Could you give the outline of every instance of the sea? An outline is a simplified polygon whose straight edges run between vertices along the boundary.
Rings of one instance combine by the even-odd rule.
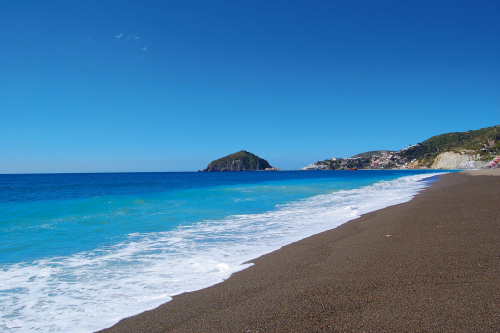
[[[170,300],[175,295],[208,287],[223,281],[233,273],[251,266],[251,260],[298,240],[336,227],[365,213],[411,200],[417,193],[438,179],[440,172],[425,170],[369,170],[361,171],[220,172],[216,173],[193,172],[72,174],[32,174],[0,175],[0,332],[91,332],[111,326],[122,319],[154,308]]]

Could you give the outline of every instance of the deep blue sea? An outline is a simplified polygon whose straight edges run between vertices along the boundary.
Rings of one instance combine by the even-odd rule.
[[[170,300],[172,295],[204,288],[226,279],[233,273],[248,267],[247,261],[303,238],[338,226],[365,213],[409,200],[436,178],[437,171],[413,170],[384,170],[380,171],[306,171],[272,172],[62,174],[0,175],[0,330],[8,332],[92,332],[112,325],[121,319],[153,308]]]

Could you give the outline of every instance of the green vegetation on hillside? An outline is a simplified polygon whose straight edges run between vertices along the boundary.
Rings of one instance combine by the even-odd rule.
[[[331,170],[344,170],[353,168],[362,169],[371,169],[411,167],[422,168],[426,168],[431,167],[438,155],[445,152],[464,153],[477,156],[484,161],[490,161],[495,156],[500,154],[500,125],[496,126],[463,132],[448,133],[434,136],[422,142],[394,152],[383,150],[372,151],[359,154],[349,158],[334,158],[316,162],[310,169]]]
[[[384,153],[390,153],[390,151],[386,150],[377,150],[375,151],[371,151],[363,153],[362,153],[352,156],[352,158],[370,158],[374,155],[381,155]]]
[[[420,143],[397,152],[397,155],[408,160],[419,160],[423,165],[430,166],[437,155],[446,151],[461,152],[466,152],[472,154],[479,154],[484,159],[488,160],[491,155],[500,153],[500,125],[496,126],[463,132],[446,133],[432,137]]]

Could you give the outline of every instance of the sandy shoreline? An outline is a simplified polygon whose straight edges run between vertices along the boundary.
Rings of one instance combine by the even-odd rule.
[[[340,331],[373,332],[391,331],[464,332],[494,332],[500,330],[500,178],[471,171],[478,176],[472,177],[467,173],[447,174],[409,202],[366,214],[335,229],[307,238],[252,261],[256,265],[233,275],[223,283],[195,292],[183,294],[155,309],[124,320],[103,332],[332,332]],[[485,173],[500,176],[500,168]]]

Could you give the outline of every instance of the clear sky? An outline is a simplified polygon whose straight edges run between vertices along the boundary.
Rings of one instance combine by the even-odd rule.
[[[397,150],[439,134],[500,125],[500,0],[364,1],[357,0],[299,1],[246,0],[156,1],[84,1],[0,1],[0,173],[166,171],[194,171],[205,168],[210,161],[243,149],[256,154],[282,169],[295,169],[326,158],[351,156],[365,151],[383,149]]]

